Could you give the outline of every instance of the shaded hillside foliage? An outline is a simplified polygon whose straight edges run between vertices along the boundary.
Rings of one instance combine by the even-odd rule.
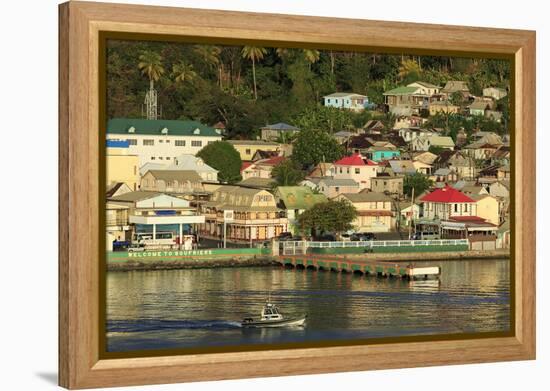
[[[107,51],[108,118],[121,117],[143,118],[142,105],[152,74],[163,119],[192,119],[211,125],[219,121],[225,122],[230,138],[251,138],[257,136],[261,126],[276,122],[296,123],[303,127],[319,127],[334,132],[350,126],[361,126],[369,117],[368,113],[347,116],[334,113],[321,113],[321,117],[310,116],[321,103],[322,96],[338,91],[349,91],[367,95],[375,103],[383,103],[383,91],[418,80],[443,85],[449,80],[466,80],[473,94],[480,95],[483,87],[493,86],[506,88],[509,84],[510,71],[509,62],[501,60],[453,58],[449,57],[393,55],[353,52],[320,51],[309,49],[302,49],[220,46],[138,41],[109,40]],[[154,69],[143,64],[148,61],[155,61]]]

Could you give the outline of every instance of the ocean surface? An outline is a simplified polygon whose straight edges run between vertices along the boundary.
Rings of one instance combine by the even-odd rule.
[[[316,341],[327,341],[404,336],[508,331],[510,327],[510,310],[509,259],[496,260],[447,261],[436,263],[443,268],[440,280],[408,281],[325,271],[298,270],[275,267],[228,268],[183,270],[112,272],[107,273],[107,352],[119,352],[173,348],[192,348]],[[239,326],[243,317],[258,316],[269,291],[283,314],[289,317],[307,314],[307,325],[303,328],[245,329]]]

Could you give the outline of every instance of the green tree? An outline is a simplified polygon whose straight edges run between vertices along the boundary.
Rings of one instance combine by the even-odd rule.
[[[302,172],[294,161],[287,159],[273,169],[271,175],[275,180],[278,186],[294,186],[298,185],[300,181],[304,178],[304,173]]]
[[[165,70],[162,64],[162,57],[158,53],[151,51],[144,51],[139,57],[138,67],[141,71],[143,75],[147,75],[150,81],[151,89],[154,85],[154,81],[158,81],[160,77],[164,74]]]
[[[428,177],[424,175],[419,173],[414,174],[405,176],[404,181],[403,187],[404,193],[410,197],[412,196],[412,189],[414,188],[415,197],[417,197],[428,189],[432,186],[432,181]]]
[[[431,145],[428,150],[431,153],[438,155],[445,150],[445,148],[438,146]],[[456,139],[456,134],[454,139],[455,141]]]
[[[261,47],[251,46],[244,46],[242,50],[242,57],[248,59],[252,61],[253,81],[253,85],[254,97],[257,101],[257,95],[256,74],[256,66],[255,68],[256,61],[263,59],[267,52],[265,48]]]
[[[449,102],[454,105],[459,106],[461,106],[464,102],[464,97],[460,91],[454,91],[449,98]]]
[[[300,230],[305,234],[317,235],[328,232],[333,233],[341,233],[352,229],[352,223],[357,216],[357,210],[351,203],[346,200],[340,200],[338,201],[331,201],[320,203],[315,205],[298,216],[297,223]]]
[[[193,49],[194,51],[200,58],[205,67],[210,69],[217,68],[218,72],[218,82],[221,89],[222,86],[222,63],[220,58],[221,52],[221,48],[217,46],[209,45],[195,45]]]
[[[194,70],[192,64],[188,64],[183,61],[173,65],[172,70],[172,76],[176,83],[187,84],[185,83],[192,84],[197,77],[197,73]]]
[[[320,58],[320,53],[318,50],[314,49],[303,49],[303,53],[306,60],[309,64],[310,70],[312,64],[317,62]]]
[[[208,165],[219,171],[218,174],[218,178],[221,182],[232,183],[240,181],[241,179],[240,171],[242,164],[239,152],[229,143],[225,141],[216,141],[202,148],[196,155],[201,158]]]
[[[417,81],[420,77],[421,71],[419,63],[413,59],[407,59],[402,61],[398,71],[398,77],[403,84],[408,84],[412,82]]]
[[[344,153],[344,149],[336,140],[333,136],[324,131],[316,129],[303,129],[299,132],[294,144],[292,156],[292,160],[298,164],[303,168],[315,165],[321,162],[332,162],[341,158]]]

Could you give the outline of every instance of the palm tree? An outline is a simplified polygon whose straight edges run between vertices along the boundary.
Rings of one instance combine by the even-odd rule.
[[[289,49],[287,48],[277,48],[276,51],[277,56],[282,59],[287,57],[289,54]]]
[[[309,68],[311,69],[311,65],[316,62],[320,59],[320,53],[318,50],[314,49],[303,49],[303,53],[306,60],[309,64]]]
[[[418,63],[413,59],[407,59],[402,61],[400,66],[399,67],[399,71],[398,76],[400,80],[404,80],[405,78],[411,74],[415,73],[420,76],[421,70]]]
[[[223,64],[220,59],[221,52],[221,48],[217,46],[209,45],[195,45],[193,49],[195,53],[201,57],[207,67],[211,68],[218,67],[218,81],[221,88],[222,68]]]
[[[154,85],[154,81],[158,81],[160,77],[164,74],[164,68],[162,65],[162,57],[158,53],[151,51],[144,51],[139,57],[138,67],[141,71],[143,75],[147,75],[150,81],[150,86],[152,90]]]
[[[193,65],[182,61],[173,65],[172,72],[172,77],[174,77],[174,82],[184,84],[187,83],[192,83],[195,78],[197,77],[197,73],[193,70]]]
[[[244,46],[242,50],[242,57],[248,59],[252,61],[253,78],[254,96],[257,101],[257,89],[256,82],[255,65],[255,61],[263,59],[263,58],[267,52],[265,48],[261,47],[251,46]]]

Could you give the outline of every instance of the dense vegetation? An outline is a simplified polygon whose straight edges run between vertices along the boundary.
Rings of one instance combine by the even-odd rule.
[[[302,233],[307,236],[312,235],[314,236],[326,233],[341,233],[349,230],[353,228],[352,223],[357,216],[357,210],[351,203],[346,200],[332,201],[317,204],[308,209],[298,216],[297,224]]]
[[[241,180],[241,176],[240,171],[242,163],[239,152],[229,143],[225,141],[217,141],[207,145],[200,150],[197,154],[198,157],[202,158],[205,163],[218,171],[218,180],[225,183],[234,183]]]
[[[222,120],[226,124],[230,137],[252,138],[258,135],[259,127],[275,122],[289,122],[303,129],[320,129],[330,133],[354,126],[361,126],[376,113],[366,112],[358,114],[319,107],[322,96],[337,91],[350,91],[368,95],[371,101],[378,104],[383,103],[383,91],[418,80],[444,85],[447,80],[467,80],[473,95],[480,95],[482,88],[487,86],[508,87],[510,74],[509,63],[501,60],[422,56],[387,55],[355,52],[320,51],[308,49],[298,49],[197,45],[190,44],[110,40],[108,44],[107,67],[108,117],[142,117],[142,107],[145,93],[152,81],[157,91],[163,119],[194,119],[210,125]],[[434,126],[441,122],[436,117]],[[381,117],[389,122],[391,118]]]

